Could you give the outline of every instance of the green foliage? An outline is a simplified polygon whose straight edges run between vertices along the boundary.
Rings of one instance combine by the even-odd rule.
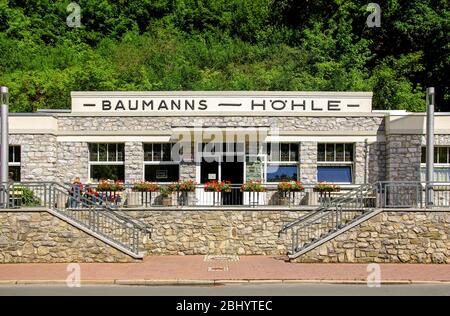
[[[437,88],[437,107],[441,110],[450,110],[449,72],[450,68],[450,45],[449,34],[450,6],[447,0],[378,1],[382,8],[382,28],[368,28],[365,23],[368,15],[366,0],[327,0],[305,1],[281,0],[78,0],[82,15],[80,28],[69,28],[66,23],[68,1],[48,0],[0,0],[0,84],[10,86],[12,111],[19,112],[35,111],[39,108],[68,108],[70,104],[70,91],[82,90],[299,90],[374,91],[374,107],[380,109],[406,109],[410,111],[424,111],[424,88],[433,85]]]

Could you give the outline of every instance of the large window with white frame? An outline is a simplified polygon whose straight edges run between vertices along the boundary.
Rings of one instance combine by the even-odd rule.
[[[145,181],[164,182],[173,182],[179,180],[179,162],[180,158],[175,156],[173,148],[176,145],[172,143],[148,143],[143,145],[144,147],[144,177]],[[182,152],[180,152],[180,156],[182,156]]]
[[[101,179],[120,180],[124,181],[125,175],[125,154],[124,143],[89,143],[89,177],[95,181],[99,181]]]
[[[349,183],[353,182],[354,147],[354,143],[318,143],[317,156],[317,171],[318,169],[317,177],[319,182]]]
[[[446,182],[450,182],[450,146],[434,146],[434,177],[433,181]],[[424,181],[426,180],[426,147],[423,145],[421,155],[421,180]]]
[[[299,160],[299,143],[267,143],[267,155],[266,178],[266,182],[278,182],[283,181],[298,180]]]
[[[21,147],[18,145],[10,145],[9,148],[9,159],[8,163],[9,175],[10,180],[17,181],[21,181]]]

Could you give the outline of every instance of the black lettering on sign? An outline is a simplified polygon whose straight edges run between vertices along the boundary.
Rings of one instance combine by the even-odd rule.
[[[168,110],[168,107],[165,101],[166,100],[162,100],[159,105],[158,110],[159,110],[163,109]]]
[[[299,104],[293,103],[296,101],[292,100],[291,103],[291,110],[294,111],[295,109],[295,107],[301,107],[303,110],[304,112],[306,109],[306,102],[307,101],[303,100],[303,103],[297,103]]]
[[[171,108],[172,112],[175,108],[178,110],[182,109],[181,108],[181,101],[179,100],[171,100]]]
[[[129,110],[134,111],[138,109],[138,102],[140,101],[136,100],[134,102],[131,100],[130,99],[128,103],[129,109]]]
[[[116,105],[115,110],[117,110],[122,109],[120,110],[125,110],[125,107],[122,101],[123,100],[119,100]]]
[[[314,100],[311,100],[311,110],[314,111],[321,111],[324,109],[320,108],[315,108],[314,104]]]
[[[153,100],[149,100],[147,103],[144,99],[142,102],[142,110],[144,110],[148,107],[150,107],[150,108],[153,112]]]
[[[111,110],[111,102],[108,100],[102,100],[102,110]]]
[[[286,102],[288,101],[278,100],[270,100],[271,104],[271,107],[275,110],[283,110],[286,106]]]
[[[328,111],[341,111],[340,106],[341,101],[335,100],[329,100],[328,103]]]
[[[360,105],[358,104],[348,104],[347,107],[360,107]]]
[[[201,110],[206,110],[207,108],[207,100],[203,99],[199,101],[199,105],[198,109]]]
[[[263,103],[255,103],[255,102],[253,99],[251,102],[251,110],[253,111],[256,106],[259,106],[263,108],[264,111],[265,109],[265,100],[263,100]]]
[[[195,110],[195,105],[194,107],[195,102],[194,100],[190,100],[193,102],[189,102],[189,100],[185,100],[185,110],[187,111],[188,109],[193,110]]]

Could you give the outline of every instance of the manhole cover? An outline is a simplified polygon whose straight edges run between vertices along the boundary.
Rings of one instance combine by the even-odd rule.
[[[205,255],[204,257],[204,261],[206,262],[217,261],[239,261],[239,256],[235,255]]]
[[[228,271],[228,267],[226,266],[224,267],[208,267],[208,272],[224,272]]]

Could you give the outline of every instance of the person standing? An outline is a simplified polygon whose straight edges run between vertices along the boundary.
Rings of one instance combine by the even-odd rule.
[[[76,177],[73,182],[71,186],[70,195],[70,200],[69,207],[72,208],[78,208],[81,198],[82,191],[83,189],[83,185],[79,177]]]

